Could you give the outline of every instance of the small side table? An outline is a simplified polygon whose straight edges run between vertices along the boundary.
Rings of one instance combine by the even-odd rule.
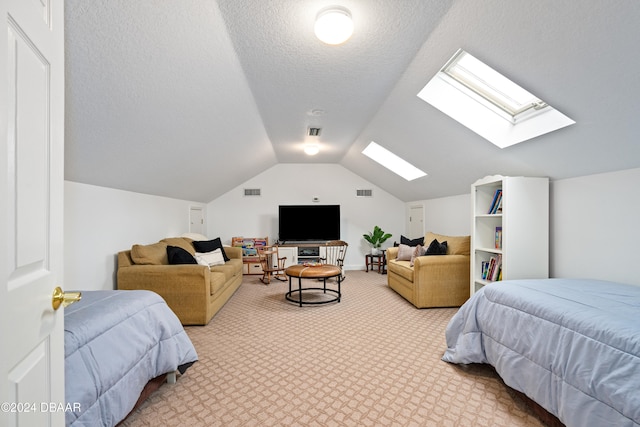
[[[379,254],[365,254],[366,272],[369,272],[369,267],[371,267],[371,270],[374,271],[374,267],[377,266],[377,270],[379,274],[386,274],[386,251],[383,251]]]

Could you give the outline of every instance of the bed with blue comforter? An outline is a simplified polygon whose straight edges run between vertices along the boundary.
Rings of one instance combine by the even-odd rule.
[[[114,426],[128,415],[133,408],[146,384],[151,380],[164,374],[178,371],[182,373],[197,360],[196,351],[178,319],[160,296],[152,291],[83,291],[81,300],[65,309],[65,397],[68,404],[79,404],[80,412],[66,411],[66,426]]]
[[[603,281],[567,279],[546,279],[542,280],[517,280],[498,282],[484,287],[465,303],[451,320],[446,330],[447,349],[443,357],[445,361],[458,364],[485,363],[492,365],[507,385],[523,393],[554,415],[567,426],[640,426],[640,286],[627,285]]]

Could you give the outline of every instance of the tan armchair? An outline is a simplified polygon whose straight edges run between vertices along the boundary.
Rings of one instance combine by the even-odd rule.
[[[388,286],[406,299],[418,308],[447,307],[461,306],[470,296],[470,236],[446,236],[428,232],[425,236],[424,243],[426,247],[436,238],[440,243],[447,241],[448,250],[446,255],[440,255],[420,256],[415,258],[413,267],[410,266],[410,261],[397,261],[398,247],[387,248],[387,268]]]

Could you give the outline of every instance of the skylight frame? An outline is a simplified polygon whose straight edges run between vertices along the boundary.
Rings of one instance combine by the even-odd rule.
[[[418,97],[498,147],[503,148],[529,140],[573,124],[576,122],[533,95],[529,98],[530,93],[519,86],[518,90],[525,94],[525,101],[521,101],[524,105],[512,108],[497,105],[502,102],[491,102],[482,94],[482,90],[476,91],[459,81],[443,71],[460,57],[468,59],[472,58],[490,70],[489,66],[480,62],[460,48],[431,79],[417,95]],[[509,80],[494,70],[492,71],[503,79]]]
[[[368,145],[361,153],[408,181],[412,181],[422,177],[427,176],[427,173],[421,170],[392,152],[373,141],[371,141]]]
[[[549,106],[546,102],[542,100],[463,50],[459,49],[440,71],[440,77],[455,85],[461,90],[474,98],[479,102],[488,103],[488,107],[500,109],[496,112],[513,123],[532,117],[535,113]]]

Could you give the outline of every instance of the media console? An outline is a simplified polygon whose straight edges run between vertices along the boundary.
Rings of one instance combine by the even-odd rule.
[[[285,268],[294,265],[308,263],[316,263],[320,262],[328,264],[337,265],[343,268],[344,260],[348,244],[345,241],[335,240],[320,242],[316,241],[310,242],[282,242],[277,244],[280,257],[286,257],[285,264]]]
[[[296,243],[282,243],[278,245],[280,256],[286,256],[285,267],[292,265],[301,264],[308,262],[320,262],[321,258],[326,258],[326,245],[323,243],[304,243],[298,242]]]

